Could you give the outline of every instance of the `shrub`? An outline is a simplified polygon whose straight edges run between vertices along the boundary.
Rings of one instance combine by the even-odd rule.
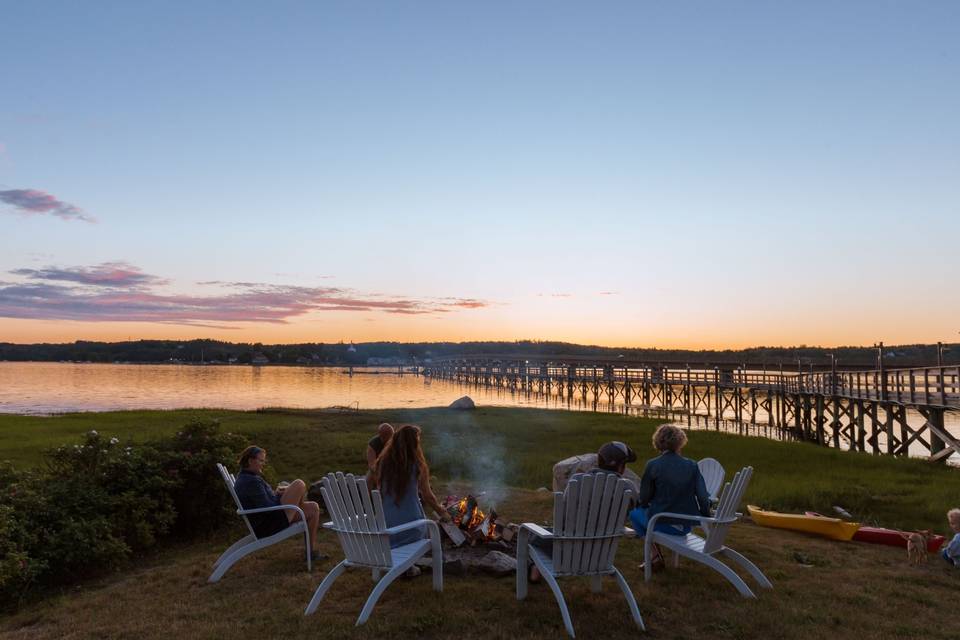
[[[177,481],[169,493],[176,513],[175,533],[193,535],[201,534],[215,529],[228,520],[236,520],[235,507],[216,469],[216,463],[224,463],[229,469],[233,466],[245,442],[240,436],[220,433],[219,423],[213,422],[194,422],[187,425],[173,438],[162,443],[161,448],[168,453],[167,474]]]
[[[38,471],[17,473],[11,466],[0,466],[0,602],[16,606],[34,587],[61,585],[115,569],[172,534],[182,540],[215,529],[231,512],[223,484],[214,464],[233,460],[242,445],[240,437],[221,433],[216,422],[195,422],[186,426],[176,437],[138,445],[118,441],[91,430],[78,444],[62,446],[46,453],[44,463]]]

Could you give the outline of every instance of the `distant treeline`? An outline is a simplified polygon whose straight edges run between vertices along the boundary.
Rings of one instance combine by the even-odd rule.
[[[374,342],[354,344],[338,343],[334,344],[316,343],[269,345],[258,343],[234,343],[211,340],[172,341],[168,340],[140,340],[114,343],[81,341],[64,344],[22,344],[0,343],[0,361],[58,361],[156,363],[180,362],[184,363],[289,364],[313,365],[366,364],[371,357],[383,364],[411,363],[444,356],[507,354],[519,356],[586,356],[621,357],[632,360],[699,363],[712,362],[783,364],[792,367],[800,360],[805,364],[825,364],[832,354],[844,365],[876,366],[878,349],[870,347],[758,347],[740,350],[689,350],[605,347],[557,342],[534,341],[446,342],[423,343]],[[884,348],[886,364],[897,367],[937,364],[937,345],[892,345]],[[944,345],[944,363],[960,364],[960,344]]]

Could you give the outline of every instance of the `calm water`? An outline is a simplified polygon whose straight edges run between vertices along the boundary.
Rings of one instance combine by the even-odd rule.
[[[448,382],[434,381],[410,374],[398,376],[394,367],[377,375],[366,373],[346,375],[341,368],[160,365],[145,365],[0,362],[0,413],[40,414],[131,409],[163,409],[208,407],[247,410],[265,407],[323,408],[338,405],[357,406],[361,409],[444,406],[466,393],[480,404],[504,406],[568,407],[564,400],[545,400],[484,389],[466,388]],[[587,408],[582,403],[569,408]]]
[[[219,408],[246,410],[267,407],[323,408],[334,406],[349,406],[364,409],[445,406],[462,395],[469,395],[481,406],[524,406],[559,409],[625,412],[624,406],[588,400],[464,385],[407,374],[399,376],[394,368],[380,370],[375,374],[363,369],[351,376],[342,368],[160,365],[145,365],[0,362],[0,413],[36,414],[133,409]],[[723,430],[775,437],[778,433],[762,426],[743,429],[727,426]],[[960,437],[960,423],[957,412],[948,412],[946,428],[955,435]],[[911,412],[908,418],[911,424],[923,424],[922,417]],[[687,420],[685,414],[677,414],[671,419],[683,426]],[[700,427],[712,428],[713,421],[700,416]],[[911,455],[924,455],[923,448],[911,445]],[[630,413],[641,413],[643,409],[633,408]],[[956,454],[950,462],[960,463]],[[697,419],[690,427],[698,428]]]

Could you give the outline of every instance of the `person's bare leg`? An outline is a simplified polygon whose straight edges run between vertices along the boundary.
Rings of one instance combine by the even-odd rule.
[[[317,549],[317,534],[320,517],[320,509],[318,503],[311,501],[306,501],[301,505],[307,520],[308,529],[310,533],[311,547],[315,552]]]
[[[306,491],[306,485],[301,479],[297,479],[286,488],[281,497],[282,504],[293,505],[302,507]],[[291,510],[286,510],[285,512],[290,522],[293,522],[299,519],[299,515],[295,512]]]
[[[319,506],[316,502],[310,501],[304,501],[306,490],[306,485],[302,480],[298,479],[291,483],[284,492],[281,498],[283,504],[297,505],[302,509],[306,518],[311,542],[311,548],[316,551],[317,541],[317,532],[319,524],[320,514]],[[288,518],[290,522],[298,521],[301,517],[295,512],[291,511],[287,511]]]

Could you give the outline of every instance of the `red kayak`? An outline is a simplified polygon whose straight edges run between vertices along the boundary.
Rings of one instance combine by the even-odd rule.
[[[862,542],[892,546],[903,548],[907,548],[907,539],[903,536],[909,533],[886,528],[862,526],[853,534],[852,540]],[[945,537],[940,535],[932,535],[928,541],[927,550],[930,553],[939,551],[945,541]],[[807,515],[821,515],[814,512],[806,512]]]
[[[897,530],[875,527],[862,527],[853,535],[853,540],[858,541],[899,547],[903,548],[907,548],[907,541],[901,534],[906,533]],[[945,540],[944,536],[938,535],[931,535],[928,541],[927,547],[927,551],[931,553],[938,551],[941,547]]]

